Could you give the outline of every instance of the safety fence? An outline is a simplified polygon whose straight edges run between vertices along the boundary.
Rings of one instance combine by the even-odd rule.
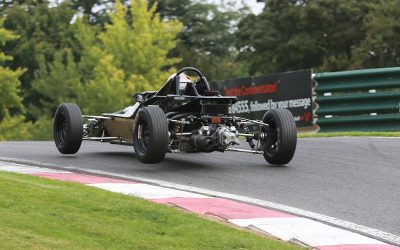
[[[315,98],[316,106],[315,115],[317,124],[322,132],[353,131],[400,131],[400,66],[393,68],[386,68],[325,73],[318,73],[314,75],[314,80],[317,84],[313,91],[317,94]]]

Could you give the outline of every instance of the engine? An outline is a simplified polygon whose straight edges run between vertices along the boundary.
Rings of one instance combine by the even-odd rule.
[[[231,126],[224,124],[216,124],[202,125],[195,128],[190,129],[190,127],[196,127],[196,122],[186,124],[176,124],[174,130],[170,137],[170,149],[175,151],[198,152],[208,152],[219,151],[224,152],[228,147],[232,145],[239,144],[238,136],[238,132],[235,126]],[[188,132],[189,129],[192,132]]]

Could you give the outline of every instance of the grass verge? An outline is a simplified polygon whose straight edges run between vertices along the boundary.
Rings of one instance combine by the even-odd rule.
[[[220,223],[207,220],[193,214],[184,213],[173,208],[152,203],[148,201],[85,186],[73,183],[54,181],[31,176],[0,172],[0,244],[2,249],[300,249],[297,247],[283,242],[270,239],[245,231],[226,226]]]
[[[298,133],[298,138],[302,138],[319,137],[331,137],[350,136],[368,136],[387,137],[400,137],[400,132],[332,132],[330,133]]]

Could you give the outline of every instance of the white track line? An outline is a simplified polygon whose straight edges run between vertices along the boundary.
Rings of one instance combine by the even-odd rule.
[[[355,233],[324,224],[313,220],[299,217],[294,217],[290,218],[270,218],[248,219],[237,219],[229,220],[231,223],[242,226],[254,228],[275,236],[285,241],[289,241],[294,239],[314,247],[328,245],[330,245],[361,244],[359,245],[370,244],[382,244],[381,242],[371,238]]]
[[[8,163],[0,162],[0,169],[1,171],[17,173],[31,174],[35,173],[39,173],[43,172],[43,168],[40,167],[28,166],[23,165],[19,164],[11,163],[13,164]],[[70,173],[68,172],[63,170],[59,170],[49,169],[47,167],[46,172],[47,173]]]

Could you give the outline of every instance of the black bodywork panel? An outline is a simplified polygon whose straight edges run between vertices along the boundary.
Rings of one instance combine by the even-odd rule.
[[[165,113],[174,112],[188,112],[205,114],[210,115],[224,115],[228,114],[228,107],[237,101],[237,96],[223,96],[219,95],[218,91],[211,90],[205,77],[195,68],[184,68],[179,71],[169,80],[166,83],[157,93],[153,92],[149,93],[144,92],[145,101],[143,102],[143,106],[156,105],[163,109]],[[183,91],[179,91],[179,75],[186,71],[192,71],[198,74],[198,80],[194,83],[188,83]]]

